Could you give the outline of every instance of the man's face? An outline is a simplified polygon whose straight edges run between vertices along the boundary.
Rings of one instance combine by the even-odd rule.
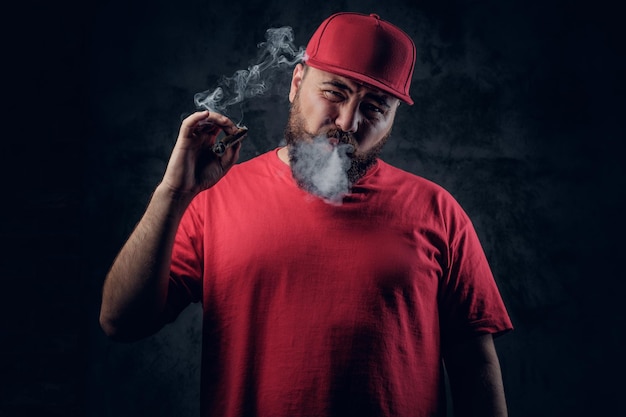
[[[336,144],[338,148],[338,153],[347,159],[348,188],[355,183],[375,161],[389,136],[399,102],[396,98],[352,79],[309,67],[298,65],[293,74],[289,98],[292,105],[285,135],[287,141],[292,168],[305,156],[311,159],[312,152],[306,149],[304,154],[300,149],[314,143],[321,149],[328,149],[330,153],[315,158],[332,158],[331,151]],[[302,187],[313,192],[307,184],[307,176],[318,175],[319,168],[309,173],[293,172]]]

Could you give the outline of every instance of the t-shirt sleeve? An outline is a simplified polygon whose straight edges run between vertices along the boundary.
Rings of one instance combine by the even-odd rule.
[[[177,230],[172,255],[170,270],[170,276],[165,317],[165,322],[171,322],[191,303],[200,301],[202,293],[203,263],[202,257],[203,249],[203,224],[199,200],[197,197],[186,211]]]
[[[484,334],[492,334],[496,336],[512,330],[513,326],[474,227],[471,221],[462,209],[457,205],[447,223],[449,240],[448,251],[448,266],[442,282],[440,294],[440,315],[443,344],[459,341],[475,335]]]

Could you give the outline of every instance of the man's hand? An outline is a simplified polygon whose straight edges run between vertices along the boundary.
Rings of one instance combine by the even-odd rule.
[[[228,135],[236,133],[238,128],[231,120],[220,114],[207,111],[193,113],[182,121],[176,144],[172,152],[162,183],[170,192],[183,198],[191,199],[200,192],[211,187],[221,179],[237,160],[239,156],[240,142],[228,148],[222,156],[218,156],[211,150],[220,131],[224,131]]]

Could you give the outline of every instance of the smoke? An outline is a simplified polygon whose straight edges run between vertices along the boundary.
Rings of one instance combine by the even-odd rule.
[[[270,87],[272,78],[278,70],[294,66],[304,58],[304,47],[296,48],[293,42],[294,38],[292,27],[285,26],[280,28],[271,28],[267,30],[265,35],[266,41],[258,44],[260,52],[256,63],[243,70],[236,71],[232,77],[222,77],[216,88],[212,90],[208,90],[194,94],[194,102],[198,109],[205,109],[227,115],[226,109],[247,99],[266,93]]]
[[[342,143],[332,145],[326,136],[319,136],[310,141],[298,141],[290,146],[290,162],[293,175],[300,187],[332,204],[341,204],[344,196],[349,193],[352,185],[348,175],[351,164],[350,153],[354,152],[354,148],[351,144]]]

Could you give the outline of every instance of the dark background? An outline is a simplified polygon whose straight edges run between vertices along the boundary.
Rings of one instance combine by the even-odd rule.
[[[198,414],[199,306],[193,306],[157,336],[132,344],[116,344],[106,340],[98,326],[99,290],[110,263],[137,221],[164,170],[182,116],[194,110],[193,95],[253,63],[267,27],[293,26],[296,44],[303,47],[317,25],[335,10],[374,12],[404,28],[417,43],[418,59],[412,90],[415,106],[402,106],[384,160],[443,185],[457,198],[473,219],[516,329],[497,341],[511,416],[608,416],[624,414],[624,286],[623,258],[625,173],[623,155],[626,71],[621,12],[600,2],[580,4],[566,1],[300,1],[287,4],[280,1],[116,1],[87,4],[75,1],[22,3],[5,12],[2,28],[3,106],[1,261],[0,416],[192,416]],[[287,100],[280,94],[251,100],[241,108],[250,131],[243,153],[243,160],[278,146],[287,112]]]

